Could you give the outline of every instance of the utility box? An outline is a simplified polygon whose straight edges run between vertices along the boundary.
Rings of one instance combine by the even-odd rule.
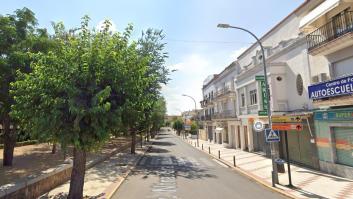
[[[285,173],[285,169],[284,165],[285,161],[281,159],[276,159],[275,161],[277,168],[278,173]]]

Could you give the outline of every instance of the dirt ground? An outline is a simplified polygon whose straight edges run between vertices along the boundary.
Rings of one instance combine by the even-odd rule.
[[[59,146],[55,154],[51,153],[52,146],[45,143],[16,147],[14,152],[13,167],[3,167],[3,149],[0,149],[0,186],[6,184],[21,181],[22,178],[27,177],[31,175],[37,175],[44,171],[55,167],[58,165],[65,163],[64,155]],[[116,138],[109,141],[99,152],[93,153],[88,154],[87,161],[91,160],[109,153],[121,145],[130,141],[128,138]],[[71,149],[67,149],[68,153],[67,158],[71,157]]]

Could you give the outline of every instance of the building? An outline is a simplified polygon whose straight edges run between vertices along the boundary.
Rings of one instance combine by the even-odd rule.
[[[203,86],[203,93],[204,99],[201,103],[201,107],[203,108],[204,112],[204,117],[202,117],[206,134],[209,141],[225,145],[227,147],[235,147],[240,146],[236,137],[236,131],[235,129],[239,122],[236,116],[236,103],[234,83],[234,79],[236,72],[236,63],[234,62],[227,67],[220,73],[216,75],[212,75],[211,78],[206,79]]]
[[[314,114],[315,128],[320,168],[323,171],[345,177],[353,178],[353,95],[353,0],[328,0],[320,2],[309,12],[305,16],[300,22],[300,28],[306,36],[311,76],[310,86],[308,88],[308,95],[312,101],[315,109]]]

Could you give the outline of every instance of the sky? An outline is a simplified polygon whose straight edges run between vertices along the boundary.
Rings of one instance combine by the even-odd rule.
[[[189,98],[181,96],[186,93],[196,99],[198,109],[202,98],[202,83],[209,75],[219,73],[233,61],[248,47],[255,41],[250,36],[243,32],[232,29],[220,29],[216,27],[218,23],[226,23],[248,29],[260,37],[268,31],[301,4],[305,0],[59,0],[0,0],[0,15],[12,14],[14,10],[26,7],[30,9],[35,13],[39,26],[47,28],[51,31],[51,22],[63,21],[67,28],[79,27],[82,16],[89,15],[92,27],[97,27],[103,20],[108,19],[112,21],[117,31],[123,31],[127,24],[132,23],[135,27],[133,37],[138,38],[143,30],[149,28],[162,29],[165,34],[166,51],[169,55],[165,65],[172,70],[177,69],[170,76],[171,80],[168,84],[162,86],[162,93],[167,103],[167,111],[169,115],[179,114],[183,111],[194,109],[194,102]]]

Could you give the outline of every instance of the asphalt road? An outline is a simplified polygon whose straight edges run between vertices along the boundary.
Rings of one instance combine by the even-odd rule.
[[[286,197],[272,191],[232,170],[222,163],[195,149],[170,132],[163,128],[157,139],[154,140],[152,148],[140,161],[136,167],[116,192],[112,198],[118,199],[191,199],[273,199]]]

